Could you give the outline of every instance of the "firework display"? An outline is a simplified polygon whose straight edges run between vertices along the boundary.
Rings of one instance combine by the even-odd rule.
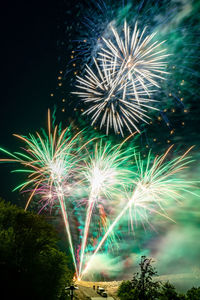
[[[109,235],[127,211],[130,211],[130,219],[132,230],[134,225],[133,225],[136,220],[136,215],[139,214],[139,219],[148,222],[148,217],[149,213],[157,214],[172,221],[173,221],[168,215],[165,209],[170,200],[179,201],[183,199],[180,192],[184,191],[190,193],[191,186],[195,183],[177,177],[177,173],[181,172],[193,161],[187,155],[191,149],[187,151],[181,156],[174,159],[168,162],[166,159],[172,147],[171,147],[162,155],[153,158],[150,151],[146,161],[141,160],[140,153],[139,155],[135,154],[134,157],[138,172],[133,174],[133,182],[131,186],[131,192],[127,196],[126,202],[122,210],[116,217],[112,224],[110,225],[105,234],[92,255],[86,267],[80,275],[80,277],[84,275],[87,272],[94,257],[98,252]]]
[[[135,85],[139,85],[142,90],[149,96],[149,87],[154,86],[158,88],[160,87],[155,80],[166,79],[160,75],[166,74],[165,70],[166,68],[166,62],[161,61],[169,55],[163,53],[167,49],[161,49],[161,45],[165,42],[158,43],[158,41],[152,42],[153,39],[156,34],[157,33],[153,33],[149,36],[144,37],[146,29],[145,27],[141,33],[136,22],[132,35],[131,36],[130,28],[125,20],[123,29],[125,38],[121,39],[116,29],[112,27],[111,29],[115,38],[115,43],[111,42],[111,40],[107,40],[103,38],[106,47],[102,48],[102,54],[100,51],[99,55],[103,58],[99,58],[100,61],[106,59],[106,65],[107,69],[119,69],[121,65],[124,65],[126,76],[126,80],[131,81],[135,97],[138,102],[140,102],[140,96]],[[149,86],[146,84],[149,83]]]
[[[22,170],[17,170],[14,172],[23,172],[28,174],[27,180],[18,186],[17,189],[26,191],[30,193],[25,209],[27,209],[34,195],[41,195],[41,201],[44,202],[42,209],[48,205],[52,206],[56,203],[59,202],[64,222],[71,251],[76,271],[77,273],[77,267],[71,235],[68,217],[68,213],[66,207],[65,198],[69,197],[71,188],[72,188],[76,170],[76,165],[78,164],[76,152],[76,139],[78,139],[78,134],[72,137],[71,136],[70,128],[67,128],[60,133],[58,131],[58,127],[56,126],[52,133],[51,129],[50,110],[48,113],[48,134],[44,133],[44,139],[38,132],[35,136],[30,134],[30,136],[26,137],[15,135],[16,137],[25,142],[26,146],[25,152],[17,152],[13,154],[1,148],[0,149],[2,152],[10,156],[12,158],[1,159],[0,161],[20,163],[25,168]]]
[[[93,138],[80,146],[79,133],[72,136],[70,130],[66,129],[58,134],[57,125],[51,133],[50,112],[48,118],[48,133],[43,139],[39,133],[35,136],[31,135],[27,138],[15,135],[26,143],[25,153],[21,153],[17,152],[13,154],[1,148],[0,150],[11,157],[0,160],[2,162],[7,162],[20,163],[25,169],[16,171],[27,173],[27,180],[16,188],[30,193],[25,209],[27,209],[34,196],[39,196],[44,203],[44,207],[59,204],[62,214],[73,259],[77,277],[81,278],[87,271],[93,258],[98,252],[110,234],[112,234],[117,224],[128,210],[132,229],[134,221],[133,216],[139,214],[141,221],[148,221],[148,213],[153,213],[172,220],[166,213],[165,208],[171,200],[177,200],[183,197],[177,193],[182,190],[189,192],[192,187],[192,182],[178,178],[177,174],[183,171],[192,160],[186,156],[190,149],[183,155],[168,162],[165,161],[168,154],[172,147],[167,150],[165,154],[152,158],[151,153],[149,153],[147,160],[143,161],[139,153],[132,147],[125,151],[120,150],[127,142],[127,138],[119,145],[104,144],[102,140],[96,142],[94,149],[91,153],[88,148],[90,142],[94,142]],[[68,200],[71,193],[76,194],[75,190],[80,188],[80,184],[86,186],[88,191],[88,200],[85,207],[85,219],[81,242],[81,248],[80,257],[76,257],[73,244],[70,227],[68,207]],[[104,234],[96,246],[88,264],[85,267],[85,255],[87,247],[91,222],[92,222],[95,208],[100,204],[99,213],[100,224],[104,225]],[[117,207],[119,201],[123,203],[124,195],[127,195],[127,199],[122,210],[119,212],[116,208],[111,214],[115,221],[109,220],[109,211],[103,205],[104,201],[113,203]],[[131,194],[127,190],[133,190]],[[79,261],[79,267],[76,265]],[[133,164],[129,163],[133,160]]]
[[[0,162],[20,165],[20,169],[14,169],[13,173],[20,173],[25,179],[13,190],[22,193],[26,200],[25,211],[32,203],[36,204],[38,213],[55,213],[51,208],[56,208],[61,214],[74,266],[76,280],[96,279],[98,264],[100,274],[98,278],[110,278],[110,269],[106,274],[106,264],[111,257],[113,270],[119,261],[122,279],[130,258],[132,267],[135,263],[135,254],[153,253],[156,258],[166,252],[166,243],[161,250],[162,234],[171,246],[175,236],[167,236],[167,227],[173,227],[175,223],[186,224],[193,215],[185,217],[188,207],[193,211],[198,211],[199,184],[192,170],[200,167],[193,162],[199,159],[198,149],[191,140],[196,133],[182,132],[183,140],[175,131],[186,126],[181,115],[188,113],[188,106],[193,108],[194,125],[199,123],[199,113],[195,109],[198,104],[199,87],[197,83],[199,75],[195,68],[199,58],[196,53],[199,45],[196,41],[197,32],[191,28],[196,21],[196,13],[200,5],[186,0],[160,1],[134,1],[92,0],[88,3],[81,2],[71,9],[75,11],[67,30],[67,42],[63,43],[67,51],[67,68],[65,53],[63,67],[58,76],[58,83],[61,93],[63,120],[70,126],[62,130],[62,123],[55,125],[57,117],[48,110],[48,130],[26,136],[14,134],[24,144],[20,151],[12,152],[0,148],[1,155]],[[158,230],[158,238],[152,235]],[[189,121],[191,114],[184,117]],[[182,240],[186,239],[182,232]],[[187,237],[191,234],[188,229]],[[180,229],[177,224],[176,231]],[[139,237],[135,238],[137,232]]]
[[[108,144],[103,146],[101,142],[95,146],[94,155],[90,156],[87,158],[85,167],[83,169],[83,175],[86,179],[89,184],[89,189],[90,189],[88,202],[87,207],[84,231],[81,250],[80,264],[79,269],[79,275],[82,271],[82,267],[84,256],[90,225],[93,210],[95,205],[98,205],[102,198],[106,199],[111,200],[113,196],[116,192],[118,188],[124,184],[127,179],[127,172],[121,168],[122,163],[124,164],[127,159],[125,155],[122,155],[119,149],[119,146],[112,147]],[[100,216],[104,215],[104,224],[105,220],[105,213],[101,204],[100,209],[100,213],[103,209],[103,214],[101,213]],[[104,226],[106,230],[107,226]]]
[[[120,133],[123,137],[123,126],[132,133],[132,128],[140,132],[136,124],[140,121],[147,122],[150,117],[146,114],[148,109],[155,109],[152,104],[157,101],[152,99],[152,94],[156,91],[151,88],[160,88],[156,80],[165,79],[160,74],[166,74],[166,63],[160,60],[166,58],[165,49],[159,49],[164,42],[151,42],[155,35],[154,33],[144,38],[146,27],[140,35],[136,22],[132,36],[130,34],[130,29],[125,21],[124,26],[124,40],[121,39],[119,35],[113,27],[111,27],[117,46],[109,40],[102,38],[108,49],[102,48],[103,53],[99,53],[100,66],[94,58],[95,66],[97,70],[97,75],[93,72],[89,66],[86,66],[86,74],[84,79],[77,76],[77,82],[80,84],[75,87],[79,88],[80,92],[75,92],[89,107],[83,114],[91,115],[92,125],[100,119],[100,129],[105,123],[106,127],[106,134],[109,134],[109,128],[114,128],[115,133]]]
[[[136,112],[136,116],[129,112],[132,116],[136,117],[137,121],[130,119],[144,135],[141,142],[142,146],[157,147],[160,142],[164,144],[163,151],[168,143],[173,143],[175,130],[183,138],[183,132],[191,121],[189,113],[192,109],[192,118],[196,125],[198,121],[197,105],[199,89],[198,78],[199,74],[197,67],[199,59],[198,20],[199,5],[193,1],[165,0],[161,2],[157,0],[153,2],[149,1],[109,1],[91,1],[84,5],[80,2],[80,15],[74,11],[73,19],[75,32],[73,32],[68,25],[66,32],[65,50],[69,59],[69,66],[62,64],[63,68],[67,72],[71,70],[68,77],[62,76],[60,91],[62,92],[65,84],[70,79],[72,83],[71,91],[87,93],[84,89],[75,88],[77,75],[87,81],[86,74],[86,65],[99,77],[93,58],[97,59],[98,64],[103,74],[102,63],[99,59],[105,59],[106,53],[103,49],[109,52],[107,63],[114,63],[114,52],[122,55],[113,31],[117,34],[121,42],[121,47],[125,46],[125,26],[127,38],[129,28],[129,46],[137,23],[138,37],[142,35],[143,30],[145,29],[140,45],[148,37],[154,36],[145,47],[151,47],[154,42],[159,46],[151,53],[156,55],[151,57],[157,59],[164,55],[163,59],[157,61],[158,73],[150,69],[151,74],[162,76],[164,80],[153,76],[154,83],[160,86],[153,85],[149,90],[155,90],[150,97],[141,97],[156,100],[155,102],[148,102],[147,112],[142,112],[149,117],[147,118]],[[101,132],[107,132],[107,118],[101,126],[103,114],[109,111],[109,106],[98,116],[97,121],[93,123],[95,111],[98,115],[97,103],[91,100],[93,91],[90,91],[90,95],[75,98],[72,94],[65,103],[58,102],[65,118],[68,106],[74,108],[75,118],[80,117],[82,121],[92,124],[95,129],[101,128]],[[109,121],[109,133],[121,134],[119,128],[115,130]],[[130,131],[126,124],[122,123],[124,136]],[[121,112],[131,130],[135,128],[126,120],[127,115]],[[191,138],[190,134],[184,135],[186,143]],[[68,40],[73,33],[74,39],[70,39],[71,43],[67,48]],[[120,66],[123,61],[124,55],[117,61]],[[107,46],[106,42],[114,46],[113,51]],[[164,135],[158,134],[161,126]],[[126,95],[127,101],[130,102],[130,97]],[[146,61],[147,55],[142,63]],[[159,70],[166,73],[159,73]],[[148,80],[144,79],[147,85]],[[144,120],[139,119],[140,115]],[[135,79],[136,74],[132,74]],[[118,97],[115,102],[118,103]],[[109,115],[112,116],[112,110]],[[84,101],[88,98],[88,102]],[[114,109],[119,113],[118,109]]]
[[[91,105],[83,114],[92,115],[92,125],[100,119],[100,129],[105,123],[107,135],[109,132],[109,127],[114,128],[115,133],[120,133],[123,137],[123,128],[126,127],[131,134],[135,130],[140,131],[136,124],[141,120],[145,122],[151,118],[146,114],[148,109],[157,109],[152,106],[152,103],[156,101],[147,97],[152,94],[153,90],[144,91],[143,88],[139,82],[131,80],[131,82],[127,81],[126,63],[122,63],[118,71],[117,68],[116,59],[113,68],[107,69],[107,65],[105,61],[103,63],[103,68],[102,72],[95,59],[94,61],[96,68],[98,71],[98,78],[88,65],[86,69],[87,74],[84,79],[78,76],[78,82],[81,84],[76,86],[83,91],[73,93],[78,95],[85,103],[89,103]],[[152,84],[147,84],[146,87],[149,88]]]

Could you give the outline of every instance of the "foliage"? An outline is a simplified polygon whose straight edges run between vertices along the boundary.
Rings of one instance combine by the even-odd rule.
[[[196,288],[195,287],[191,288],[190,290],[188,290],[186,294],[187,298],[187,299],[194,300],[199,300],[200,298],[200,287]]]
[[[157,297],[158,295],[158,290],[160,286],[160,282],[159,281],[155,281],[153,280],[153,276],[157,275],[157,273],[155,269],[151,264],[152,263],[152,259],[147,258],[143,256],[142,255],[140,265],[139,263],[140,268],[140,272],[135,274],[134,275],[132,282],[133,289],[138,290],[138,293],[139,299],[153,299]]]
[[[151,262],[152,264],[152,259],[149,259],[142,255],[140,265],[139,263],[140,268],[140,272],[139,272],[135,274],[132,281],[126,281],[121,284],[118,290],[118,296],[119,296],[121,300],[130,299],[154,299],[158,297],[159,293],[160,282],[159,281],[155,281],[153,280],[153,276],[157,275],[157,274],[156,270],[152,267]]]
[[[123,281],[119,287],[118,292],[118,296],[119,296],[121,300],[129,300],[133,299],[134,294],[134,290],[133,290],[131,281]]]
[[[196,288],[194,287],[187,291],[186,295],[177,293],[174,286],[168,282],[162,283],[158,281],[153,280],[153,276],[157,275],[156,269],[151,266],[152,260],[153,259],[149,259],[142,255],[140,265],[139,263],[140,268],[140,272],[136,273],[131,281],[123,281],[118,289],[118,295],[121,300],[200,300],[200,287]]]
[[[6,295],[5,300],[13,297],[23,299],[59,299],[66,284],[70,283],[73,275],[67,266],[68,262],[66,255],[57,249],[57,245],[58,237],[53,227],[45,221],[43,217],[27,212],[10,204],[0,201],[0,268],[1,282],[0,280],[1,293]],[[8,287],[8,281],[11,285]]]
[[[184,298],[180,298],[177,292],[176,291],[174,286],[168,282],[167,282],[163,284],[162,287],[159,298],[161,300],[167,300],[174,299],[172,300],[186,299]]]

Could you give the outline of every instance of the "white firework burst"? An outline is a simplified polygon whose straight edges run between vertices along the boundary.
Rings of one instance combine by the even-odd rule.
[[[149,91],[149,87],[153,86],[158,88],[160,87],[158,81],[161,79],[166,79],[162,76],[169,73],[164,71],[167,63],[161,60],[166,58],[169,54],[162,54],[167,50],[160,47],[165,41],[160,42],[152,40],[156,36],[156,32],[145,36],[147,27],[146,26],[141,33],[136,23],[131,37],[130,28],[125,20],[124,25],[124,31],[122,39],[119,34],[113,26],[110,26],[114,36],[112,40],[108,40],[103,37],[104,42],[106,47],[102,48],[98,59],[103,62],[106,61],[107,69],[112,70],[115,63],[116,69],[120,69],[123,64],[125,71],[127,75],[126,79],[132,82],[133,90],[135,94],[135,98],[139,101],[140,94],[137,91],[136,85],[140,84],[141,87],[148,95]]]
[[[149,88],[153,85],[150,83],[146,83],[146,89],[143,89],[139,81],[134,81],[134,91],[133,89],[132,82],[126,80],[127,74],[125,71],[126,66],[123,62],[119,67],[117,64],[117,58],[113,59],[112,68],[107,68],[107,63],[103,59],[100,67],[94,58],[96,73],[88,66],[86,66],[86,73],[83,79],[77,75],[77,80],[78,84],[75,86],[82,91],[77,92],[73,92],[73,94],[77,94],[81,99],[81,100],[89,106],[83,114],[91,115],[92,124],[99,123],[101,129],[104,125],[106,128],[106,134],[108,134],[110,127],[114,129],[115,133],[120,133],[123,137],[124,128],[128,129],[132,134],[132,129],[139,131],[137,124],[141,121],[148,123],[147,120],[151,118],[146,114],[148,108],[155,109],[151,103],[156,101],[149,98],[154,91]],[[139,102],[135,95],[138,94]]]

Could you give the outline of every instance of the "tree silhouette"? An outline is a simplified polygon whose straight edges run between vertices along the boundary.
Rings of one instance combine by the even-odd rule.
[[[66,284],[71,281],[73,274],[67,267],[68,263],[66,255],[58,249],[57,245],[58,237],[53,227],[49,224],[40,216],[23,210],[15,206],[0,201],[0,277],[1,299],[10,299],[14,298],[25,299],[35,299],[39,300],[50,299],[60,299]]]
[[[161,285],[160,281],[156,281],[152,279],[157,273],[155,269],[152,265],[153,260],[146,257],[147,256],[142,256],[141,258],[140,265],[139,263],[140,268],[139,272],[135,273],[133,277],[132,281],[123,281],[118,290],[118,296],[119,296],[121,300],[133,300],[131,299],[138,300],[149,300],[158,298],[159,294],[159,289]]]
[[[160,281],[156,281],[152,278],[157,275],[157,271],[155,269],[152,265],[153,260],[146,257],[147,256],[141,256],[141,261],[139,265],[140,267],[140,271],[134,274],[132,281],[132,286],[134,290],[137,290],[138,298],[146,300],[147,299],[155,299],[156,296],[158,296],[158,290],[160,286]]]
[[[197,287],[195,287],[191,288],[191,289],[187,291],[186,296],[188,297],[185,299],[195,300],[199,300],[200,298],[200,287],[196,288]]]

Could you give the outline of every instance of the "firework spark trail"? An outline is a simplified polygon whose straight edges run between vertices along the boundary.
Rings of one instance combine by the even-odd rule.
[[[121,164],[129,157],[124,155],[120,150],[120,146],[111,148],[109,144],[103,145],[101,140],[101,142],[95,146],[95,151],[93,155],[89,157],[89,162],[86,162],[85,170],[83,170],[83,174],[90,185],[90,190],[91,188],[88,204],[86,215],[84,232],[82,241],[80,261],[79,274],[82,272],[82,268],[89,230],[92,214],[95,206],[99,201],[101,196],[107,197],[105,199],[110,199],[112,194],[115,192],[117,185],[121,185],[126,178],[126,171],[121,169]]]
[[[92,255],[87,265],[84,269],[82,273],[79,273],[80,279],[81,279],[83,275],[87,272],[95,256],[106,240],[111,232],[112,232],[114,228],[118,222],[124,214],[129,207],[130,207],[130,203],[128,203],[117,217],[115,220],[110,226],[107,231],[98,245],[98,246]]]
[[[77,77],[77,81],[79,84],[75,86],[82,91],[77,92],[73,92],[73,94],[77,94],[89,107],[83,114],[91,115],[91,125],[99,121],[100,125],[100,130],[104,125],[106,129],[107,136],[110,128],[113,128],[115,133],[121,133],[122,137],[124,134],[124,127],[131,133],[133,132],[132,128],[140,132],[137,124],[140,121],[147,123],[150,118],[146,113],[148,108],[149,109],[159,110],[151,105],[153,103],[158,101],[149,98],[154,91],[155,90],[144,90],[141,86],[140,82],[135,80],[134,85],[134,91],[131,83],[126,80],[127,73],[125,71],[127,62],[123,62],[118,70],[116,68],[116,59],[114,62],[112,68],[108,69],[105,61],[105,59],[100,67],[95,59],[94,60],[95,66],[97,73],[96,75],[89,66],[86,66],[86,73],[85,78]],[[149,82],[146,86],[149,88],[152,86]],[[135,95],[139,95],[140,97],[139,102]],[[135,93],[136,89],[138,93]]]
[[[184,198],[178,192],[188,192],[197,196],[199,196],[189,190],[194,182],[186,181],[182,179],[173,178],[175,175],[185,169],[192,160],[187,156],[188,152],[194,147],[189,148],[183,155],[168,162],[165,161],[168,154],[173,146],[171,146],[162,156],[156,156],[152,161],[151,152],[149,152],[148,158],[146,164],[142,161],[140,157],[135,156],[136,163],[139,171],[136,175],[136,180],[134,180],[134,189],[132,194],[127,203],[120,213],[115,219],[108,229],[94,252],[88,262],[82,273],[80,273],[80,279],[87,272],[95,256],[117,224],[127,211],[133,209],[135,216],[137,210],[143,210],[146,212],[154,213],[173,221],[167,214],[163,206],[165,202],[165,196],[169,197],[173,200],[177,201]],[[145,217],[141,214],[140,212],[140,217]]]
[[[87,242],[87,240],[89,232],[90,223],[93,210],[95,203],[97,200],[97,199],[93,197],[92,193],[91,192],[91,197],[89,199],[89,204],[87,208],[85,224],[84,233],[82,241],[81,254],[80,258],[79,275],[82,270],[82,266],[84,258],[85,251]]]
[[[67,234],[67,236],[69,243],[72,256],[73,262],[74,262],[75,270],[78,277],[78,271],[77,267],[76,258],[74,253],[74,249],[71,235],[71,231],[70,230],[68,216],[64,201],[63,196],[59,196],[58,194],[58,197],[61,209],[64,222]]]
[[[69,129],[67,128],[60,133],[59,134],[57,125],[52,133],[51,131],[50,112],[48,110],[48,135],[44,134],[44,138],[37,132],[36,136],[30,135],[29,139],[22,136],[14,135],[25,143],[27,147],[24,153],[16,152],[13,154],[1,148],[0,150],[11,157],[10,159],[0,159],[0,162],[13,162],[20,163],[26,170],[15,170],[15,172],[23,172],[28,174],[28,179],[17,187],[14,190],[18,189],[21,191],[27,191],[31,193],[26,204],[25,209],[27,209],[34,195],[41,194],[43,197],[47,201],[43,207],[49,204],[52,206],[57,200],[59,201],[68,239],[73,260],[76,271],[78,273],[72,240],[69,224],[68,216],[64,201],[65,197],[70,195],[69,189],[75,173],[79,159],[75,152],[77,151],[76,146],[76,141],[79,133],[72,137]],[[47,194],[45,198],[44,197],[44,193],[46,190]],[[27,189],[28,185],[32,188]]]
[[[102,48],[99,54],[100,57],[99,60],[105,62],[106,60],[107,70],[112,70],[114,66],[114,68],[118,70],[123,65],[125,69],[126,79],[131,82],[135,97],[138,102],[140,102],[140,95],[137,90],[136,85],[137,83],[150,97],[149,87],[156,86],[154,87],[160,88],[160,87],[157,81],[161,79],[164,80],[163,74],[169,74],[164,70],[166,67],[166,62],[162,61],[162,59],[170,55],[162,53],[167,50],[159,48],[165,41],[160,42],[156,41],[154,42],[152,41],[157,32],[145,37],[145,33],[147,28],[146,26],[140,34],[137,23],[136,23],[131,37],[130,28],[125,20],[124,25],[124,36],[122,40],[119,35],[115,28],[111,27],[114,36],[115,42],[102,38],[105,44],[106,48]]]

